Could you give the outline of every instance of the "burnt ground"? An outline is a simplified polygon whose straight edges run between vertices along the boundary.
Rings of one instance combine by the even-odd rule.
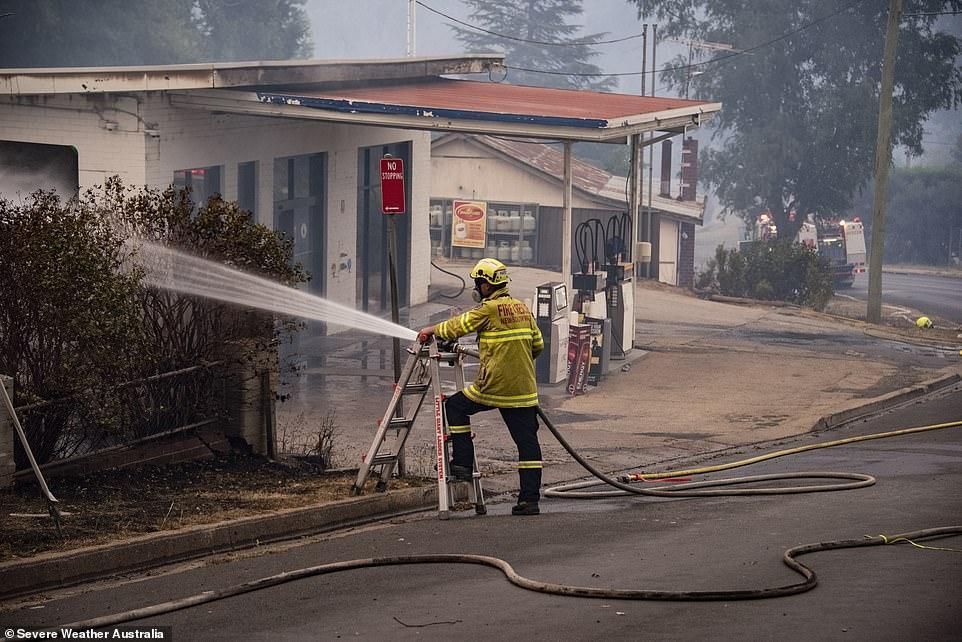
[[[35,483],[20,483],[13,489],[0,492],[0,562],[29,557],[46,552],[62,551],[160,531],[172,531],[186,526],[210,523],[285,509],[325,503],[347,498],[355,475],[349,472],[327,472],[309,461],[294,459],[279,464],[262,459],[233,455],[222,458],[159,466],[107,470],[83,476],[52,479],[48,483],[63,512],[70,513],[61,519],[63,538],[59,537],[53,521],[46,516],[46,505]],[[421,480],[409,478],[393,482],[394,489],[419,484]]]

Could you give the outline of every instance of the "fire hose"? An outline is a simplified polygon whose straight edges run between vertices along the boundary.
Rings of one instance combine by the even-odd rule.
[[[433,564],[468,564],[485,566],[500,570],[510,583],[523,589],[547,594],[572,597],[635,600],[686,601],[717,601],[766,599],[800,594],[816,587],[818,581],[814,570],[799,561],[798,557],[822,551],[904,543],[926,548],[917,542],[962,535],[962,525],[922,529],[894,535],[880,535],[807,544],[790,548],[783,553],[782,562],[803,579],[795,583],[752,589],[675,591],[589,587],[558,584],[527,578],[517,573],[507,561],[494,557],[469,554],[436,554],[378,557],[335,562],[288,571],[213,591],[208,591],[141,608],[71,623],[57,627],[76,629],[100,628],[156,616],[298,580],[345,571],[376,567]],[[569,484],[546,490],[545,495],[567,497],[602,497],[631,494],[663,497],[800,493],[850,489],[875,484],[872,476],[850,473],[814,472],[754,476],[675,485],[672,490],[643,489],[631,486],[627,480],[664,479],[729,469],[820,448],[962,426],[962,420],[824,442],[771,453],[732,463],[694,469],[628,476],[621,481],[605,476],[576,452],[539,406],[538,416],[573,458],[600,481]],[[843,478],[851,481],[840,484],[771,488],[713,489],[708,487],[729,485],[785,478]],[[620,490],[605,492],[585,492],[580,489],[601,483],[610,485]]]
[[[583,467],[600,481],[577,482],[547,489],[544,494],[548,496],[574,498],[600,498],[633,494],[660,497],[689,497],[747,495],[766,495],[847,490],[874,485],[876,480],[872,476],[856,473],[825,472],[821,471],[762,475],[678,484],[662,490],[630,486],[627,481],[664,480],[731,469],[803,452],[865,441],[962,426],[962,421],[956,421],[822,442],[774,452],[730,463],[700,468],[642,474],[637,473],[623,476],[621,481],[605,475],[594,467],[574,449],[539,407],[538,415],[566,451]],[[716,490],[695,490],[700,489],[783,479],[796,479],[801,478],[820,478],[853,480],[848,483],[766,488],[751,488]],[[620,489],[616,491],[584,492],[579,489],[606,484]]]

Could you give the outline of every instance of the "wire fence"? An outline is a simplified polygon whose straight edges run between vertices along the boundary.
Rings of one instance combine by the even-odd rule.
[[[216,423],[224,417],[227,381],[224,362],[215,362],[197,365],[105,388],[90,390],[64,398],[25,405],[15,408],[36,458],[41,464],[83,455],[146,438],[187,428]],[[17,445],[15,456],[17,471],[29,466],[24,450]]]

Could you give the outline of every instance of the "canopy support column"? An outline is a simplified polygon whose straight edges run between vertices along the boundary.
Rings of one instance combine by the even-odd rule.
[[[572,222],[572,145],[571,141],[565,141],[563,145],[564,159],[562,229],[562,281],[565,285],[569,301],[572,300],[571,256],[572,234],[571,226]]]

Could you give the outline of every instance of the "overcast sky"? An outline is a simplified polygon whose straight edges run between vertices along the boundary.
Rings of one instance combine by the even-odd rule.
[[[308,0],[306,6],[314,30],[315,52],[318,58],[402,57],[406,52],[407,0]],[[590,0],[584,3],[584,33],[610,32],[609,38],[625,37],[642,32],[636,9],[624,0]],[[453,36],[448,20],[429,11],[417,5],[416,31],[417,55],[463,54],[462,46]],[[625,42],[599,46],[600,55],[593,61],[608,73],[640,71],[642,47],[640,38]],[[468,9],[461,0],[424,0],[425,4],[461,20],[468,21]],[[640,89],[640,79],[636,77],[621,78],[620,92],[637,93]],[[679,46],[666,43],[659,48],[658,58],[664,63],[667,56],[680,50]],[[363,36],[357,28],[358,20],[366,20]]]
[[[406,54],[407,0],[308,0],[306,8],[312,23],[316,57],[322,59],[348,59],[390,57],[402,57]],[[608,38],[613,39],[640,33],[642,28],[635,6],[624,0],[584,0],[584,33],[609,32]],[[448,20],[417,5],[416,34],[416,54],[421,55],[464,54],[461,44],[453,36]],[[958,112],[938,112],[926,125],[926,161],[945,162],[949,147],[943,141],[952,141],[962,129]],[[640,71],[642,50],[641,38],[597,47],[600,55],[592,61],[608,73]],[[455,18],[470,22],[467,7],[462,0],[422,0],[428,5]],[[662,68],[672,57],[686,52],[684,45],[661,41],[657,51],[658,68]],[[619,78],[619,93],[636,93],[640,92],[640,79],[637,75]],[[904,164],[904,156],[896,149],[895,163]],[[954,32],[959,30],[943,22],[940,26]],[[359,29],[359,21],[364,21],[364,29]]]

